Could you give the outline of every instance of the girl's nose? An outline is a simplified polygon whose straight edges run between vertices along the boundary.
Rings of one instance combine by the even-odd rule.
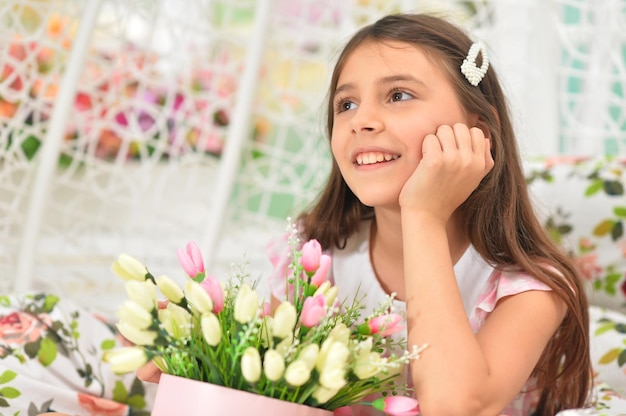
[[[364,106],[363,102],[356,111],[351,120],[352,131],[354,134],[365,133],[372,133],[381,131],[384,127],[384,123],[381,116],[380,111],[378,111],[372,106]]]

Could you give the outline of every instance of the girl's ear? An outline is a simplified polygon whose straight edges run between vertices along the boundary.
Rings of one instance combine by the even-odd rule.
[[[485,138],[491,139],[492,135],[488,124],[479,114],[476,123],[476,127],[480,128],[485,136]],[[493,114],[496,119],[498,126],[500,122],[498,114],[496,110],[493,106],[489,106]]]
[[[491,139],[491,132],[489,128],[487,123],[481,119],[478,119],[476,126],[477,127],[482,130],[485,137],[485,138],[490,139]]]

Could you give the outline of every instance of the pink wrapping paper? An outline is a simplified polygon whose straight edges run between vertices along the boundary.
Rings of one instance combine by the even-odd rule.
[[[160,379],[154,406],[151,416],[176,416],[180,415],[191,416],[241,416],[245,415],[266,416],[332,416],[332,412],[307,406],[301,405],[216,385],[179,377],[163,374]]]

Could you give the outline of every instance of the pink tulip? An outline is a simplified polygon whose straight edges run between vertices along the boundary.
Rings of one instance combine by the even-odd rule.
[[[177,251],[178,260],[184,270],[191,279],[199,279],[199,275],[204,276],[205,271],[201,251],[195,242],[189,242],[186,247],[186,252],[179,248]]]
[[[331,264],[331,257],[326,254],[322,254],[319,262],[319,266],[314,274],[311,279],[311,284],[315,285],[318,289],[322,283],[327,280],[328,272],[330,268]]]
[[[325,296],[320,294],[316,296],[306,298],[304,302],[300,318],[302,325],[309,328],[318,325],[323,318],[326,314],[325,305],[326,303]]]
[[[334,410],[333,415],[334,416],[353,416],[353,411],[351,407],[349,406],[344,406]]]
[[[358,326],[358,331],[361,333],[366,335],[379,333],[383,336],[388,336],[401,331],[405,328],[403,322],[402,316],[397,314],[392,313],[375,317]]]
[[[222,288],[218,280],[213,276],[207,276],[200,284],[206,291],[209,295],[213,303],[213,313],[217,314],[223,309],[224,305],[224,293]]]
[[[413,416],[419,414],[418,400],[409,397],[401,396],[389,396],[391,397],[375,399],[372,403],[373,407],[384,412],[389,415],[396,416]]]
[[[310,273],[315,271],[319,268],[320,264],[320,260],[322,253],[321,245],[317,240],[313,239],[306,242],[303,246],[301,251],[302,255],[300,260],[303,267],[305,271]]]
[[[262,306],[261,317],[262,318],[271,316],[271,303],[269,302],[264,302]]]

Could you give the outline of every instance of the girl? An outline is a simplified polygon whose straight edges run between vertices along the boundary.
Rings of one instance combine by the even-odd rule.
[[[484,46],[471,40],[458,28],[442,19],[426,15],[391,15],[359,30],[341,52],[331,79],[327,125],[333,157],[331,176],[317,203],[298,218],[304,237],[317,239],[333,256],[332,276],[346,298],[360,287],[371,307],[386,293],[397,293],[397,308],[406,308],[409,345],[430,345],[411,367],[411,379],[423,415],[554,415],[558,410],[586,406],[591,383],[587,301],[577,272],[569,259],[549,239],[534,214],[525,183],[512,126],[495,70],[490,67]]]

